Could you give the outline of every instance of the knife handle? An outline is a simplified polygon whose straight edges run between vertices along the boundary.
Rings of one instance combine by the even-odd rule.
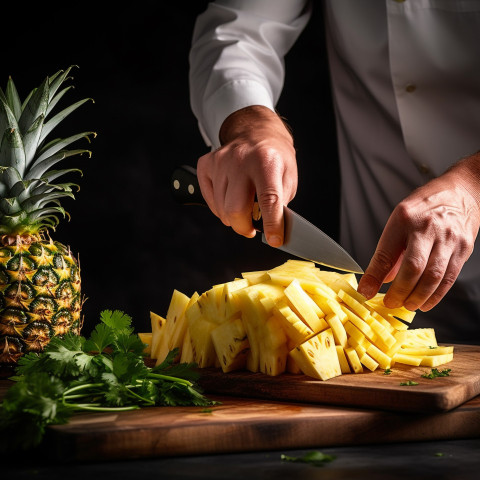
[[[195,205],[208,206],[202,195],[198,181],[195,168],[188,165],[183,165],[176,168],[173,172],[171,178],[171,189],[174,199],[179,203],[185,205]]]
[[[193,205],[208,206],[202,195],[198,181],[196,170],[195,168],[188,165],[181,165],[174,169],[171,178],[171,189],[174,199],[179,203],[185,205]],[[252,220],[253,227],[259,232],[263,232],[263,223],[261,217],[261,213],[256,196],[253,207]]]

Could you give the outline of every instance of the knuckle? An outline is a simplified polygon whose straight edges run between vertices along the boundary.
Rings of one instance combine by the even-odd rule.
[[[452,272],[446,272],[441,280],[442,289],[443,288],[449,289],[452,287],[456,280],[458,275],[456,273]]]
[[[394,262],[388,253],[382,250],[376,250],[372,263],[373,268],[380,271],[385,274],[391,271],[395,264]]]
[[[456,250],[458,255],[462,257],[468,258],[472,253],[474,248],[474,242],[469,240],[463,236],[457,240],[456,243]]]
[[[445,277],[445,270],[443,269],[439,266],[435,267],[432,267],[427,269],[424,273],[424,277],[429,284],[439,284]]]
[[[425,262],[422,258],[415,256],[409,256],[404,258],[403,266],[407,274],[414,276],[419,276],[424,270],[425,266]]]
[[[416,216],[413,211],[413,209],[410,204],[410,203],[405,200],[401,202],[396,206],[394,211],[396,216],[399,217],[400,221],[405,222],[410,222],[412,218]]]
[[[264,208],[270,209],[278,206],[281,202],[280,196],[277,190],[272,189],[268,189],[263,191],[258,194],[258,198],[260,205]]]
[[[239,220],[243,220],[247,218],[249,216],[249,212],[244,208],[232,207],[226,206],[225,209],[225,215],[229,220],[234,222]]]

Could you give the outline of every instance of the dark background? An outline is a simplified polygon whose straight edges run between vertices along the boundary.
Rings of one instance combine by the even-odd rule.
[[[74,148],[90,148],[93,156],[76,156],[58,167],[77,166],[84,174],[70,179],[82,185],[74,201],[68,198],[63,205],[72,217],[62,222],[52,236],[69,245],[79,255],[82,274],[82,288],[87,299],[84,305],[85,333],[98,321],[102,309],[120,309],[133,317],[137,331],[150,330],[149,311],[165,316],[173,289],[190,295],[195,291],[202,293],[214,284],[232,280],[244,271],[267,269],[284,262],[289,256],[262,243],[259,237],[252,240],[241,237],[225,226],[205,207],[179,206],[171,198],[169,181],[172,170],[178,164],[196,165],[197,158],[207,152],[190,107],[188,85],[188,56],[195,17],[206,8],[207,2],[165,2],[143,1],[100,11],[99,4],[87,1],[80,4],[55,4],[28,11],[20,6],[10,6],[2,24],[2,58],[0,82],[3,89],[11,75],[22,99],[47,76],[71,65],[79,65],[72,71],[74,88],[60,102],[61,109],[87,96],[93,99],[71,114],[52,135],[65,137],[83,131],[93,130],[98,134],[91,144],[78,141]],[[286,58],[287,73],[285,87],[277,107],[293,129],[296,143],[299,172],[299,189],[291,207],[336,239],[338,231],[338,180],[335,137],[321,13],[318,2],[310,23]]]

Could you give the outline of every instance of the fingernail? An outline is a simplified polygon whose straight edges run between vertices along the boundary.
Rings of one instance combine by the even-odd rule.
[[[414,311],[418,308],[418,305],[416,303],[412,302],[406,302],[404,305],[404,306],[407,310]]]
[[[367,277],[362,277],[360,280],[358,288],[358,292],[362,295],[368,299],[369,299],[375,296],[375,295],[378,291],[378,282],[374,281]]]
[[[387,308],[399,308],[402,306],[402,302],[400,300],[391,298],[386,295],[384,298],[384,303]]]
[[[267,240],[270,246],[275,247],[280,247],[282,244],[282,240],[280,236],[276,235],[272,235],[267,238]]]

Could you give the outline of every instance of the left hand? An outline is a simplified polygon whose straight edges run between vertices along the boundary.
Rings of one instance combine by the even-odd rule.
[[[456,280],[464,264],[472,253],[480,225],[480,152],[461,161],[442,175],[414,191],[395,208],[385,227],[371,261],[359,283],[358,291],[368,299],[373,297],[379,290],[382,284],[392,282],[384,298],[384,304],[390,308],[404,307],[412,311],[419,309],[427,312],[440,302]]]

